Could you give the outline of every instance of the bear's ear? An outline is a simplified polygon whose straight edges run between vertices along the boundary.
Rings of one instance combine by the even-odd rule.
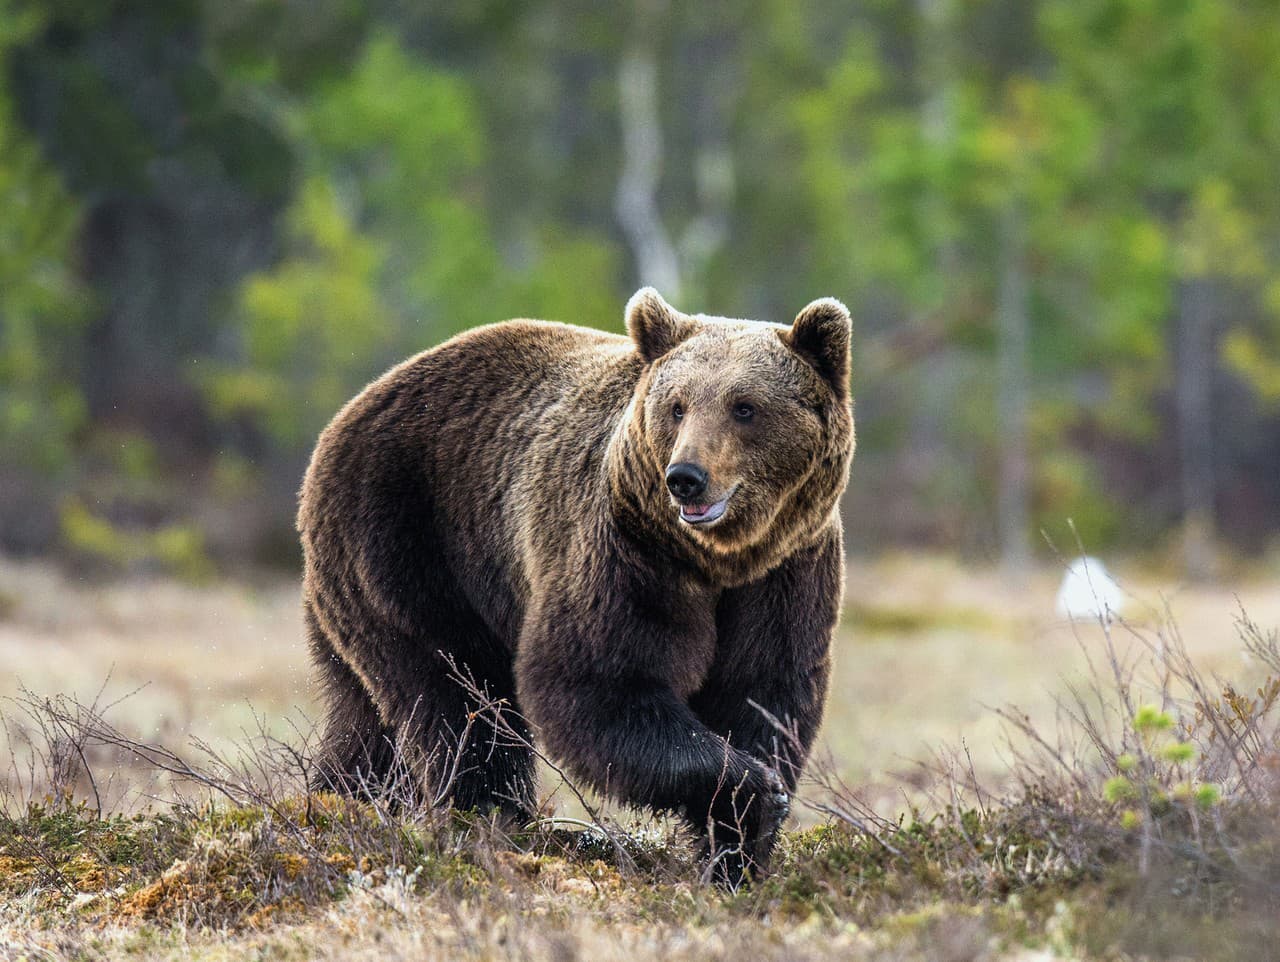
[[[696,323],[670,306],[653,287],[645,287],[636,292],[629,301],[625,310],[626,327],[640,354],[647,363],[651,363],[667,353],[696,331]]]
[[[851,329],[852,325],[850,313],[844,304],[832,297],[813,301],[799,313],[789,330],[781,335],[783,341],[813,366],[823,378],[829,382],[839,398],[845,399],[849,388]]]

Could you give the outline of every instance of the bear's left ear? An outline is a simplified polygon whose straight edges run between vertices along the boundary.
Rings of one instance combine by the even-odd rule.
[[[852,324],[850,312],[844,304],[832,297],[813,301],[799,313],[789,330],[780,335],[785,343],[812,365],[824,379],[828,381],[840,399],[846,399],[849,389],[851,329]]]
[[[625,310],[626,327],[640,354],[647,363],[653,362],[673,349],[683,340],[695,333],[697,326],[695,322],[671,307],[653,287],[645,287],[636,292],[629,301]]]

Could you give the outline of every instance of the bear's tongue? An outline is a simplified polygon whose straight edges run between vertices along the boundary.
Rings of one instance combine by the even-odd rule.
[[[722,501],[707,505],[699,504],[681,506],[681,518],[688,523],[706,523],[718,519],[725,511],[729,499],[727,495]]]

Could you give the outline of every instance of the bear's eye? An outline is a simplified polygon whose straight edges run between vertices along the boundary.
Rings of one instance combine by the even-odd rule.
[[[683,405],[677,402],[672,406],[672,415],[675,420],[678,421],[682,420],[685,412],[684,411]]]
[[[746,423],[751,421],[755,415],[755,409],[753,405],[745,402],[739,402],[733,406],[733,415],[734,419],[742,423]]]

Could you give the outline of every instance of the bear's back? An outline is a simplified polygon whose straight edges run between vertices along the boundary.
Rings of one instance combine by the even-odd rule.
[[[618,388],[609,389],[620,372],[627,383],[624,389],[627,399],[641,368],[628,338],[560,323],[518,320],[475,328],[410,360],[387,376],[403,372],[403,379],[416,384],[425,406],[422,413],[435,433],[432,445],[439,450],[438,467],[451,474],[449,457],[479,455],[489,447],[508,461],[538,436],[543,416],[572,398],[585,418],[615,406]]]
[[[552,322],[515,320],[473,329],[406,361],[384,374],[344,407],[321,436],[303,486],[298,523],[310,558],[341,556],[353,559],[352,571],[369,597],[414,594],[401,585],[424,560],[422,554],[442,555],[463,592],[503,641],[514,642],[528,592],[522,525],[531,497],[556,498],[596,469],[608,438],[629,401],[643,367],[629,338]]]

